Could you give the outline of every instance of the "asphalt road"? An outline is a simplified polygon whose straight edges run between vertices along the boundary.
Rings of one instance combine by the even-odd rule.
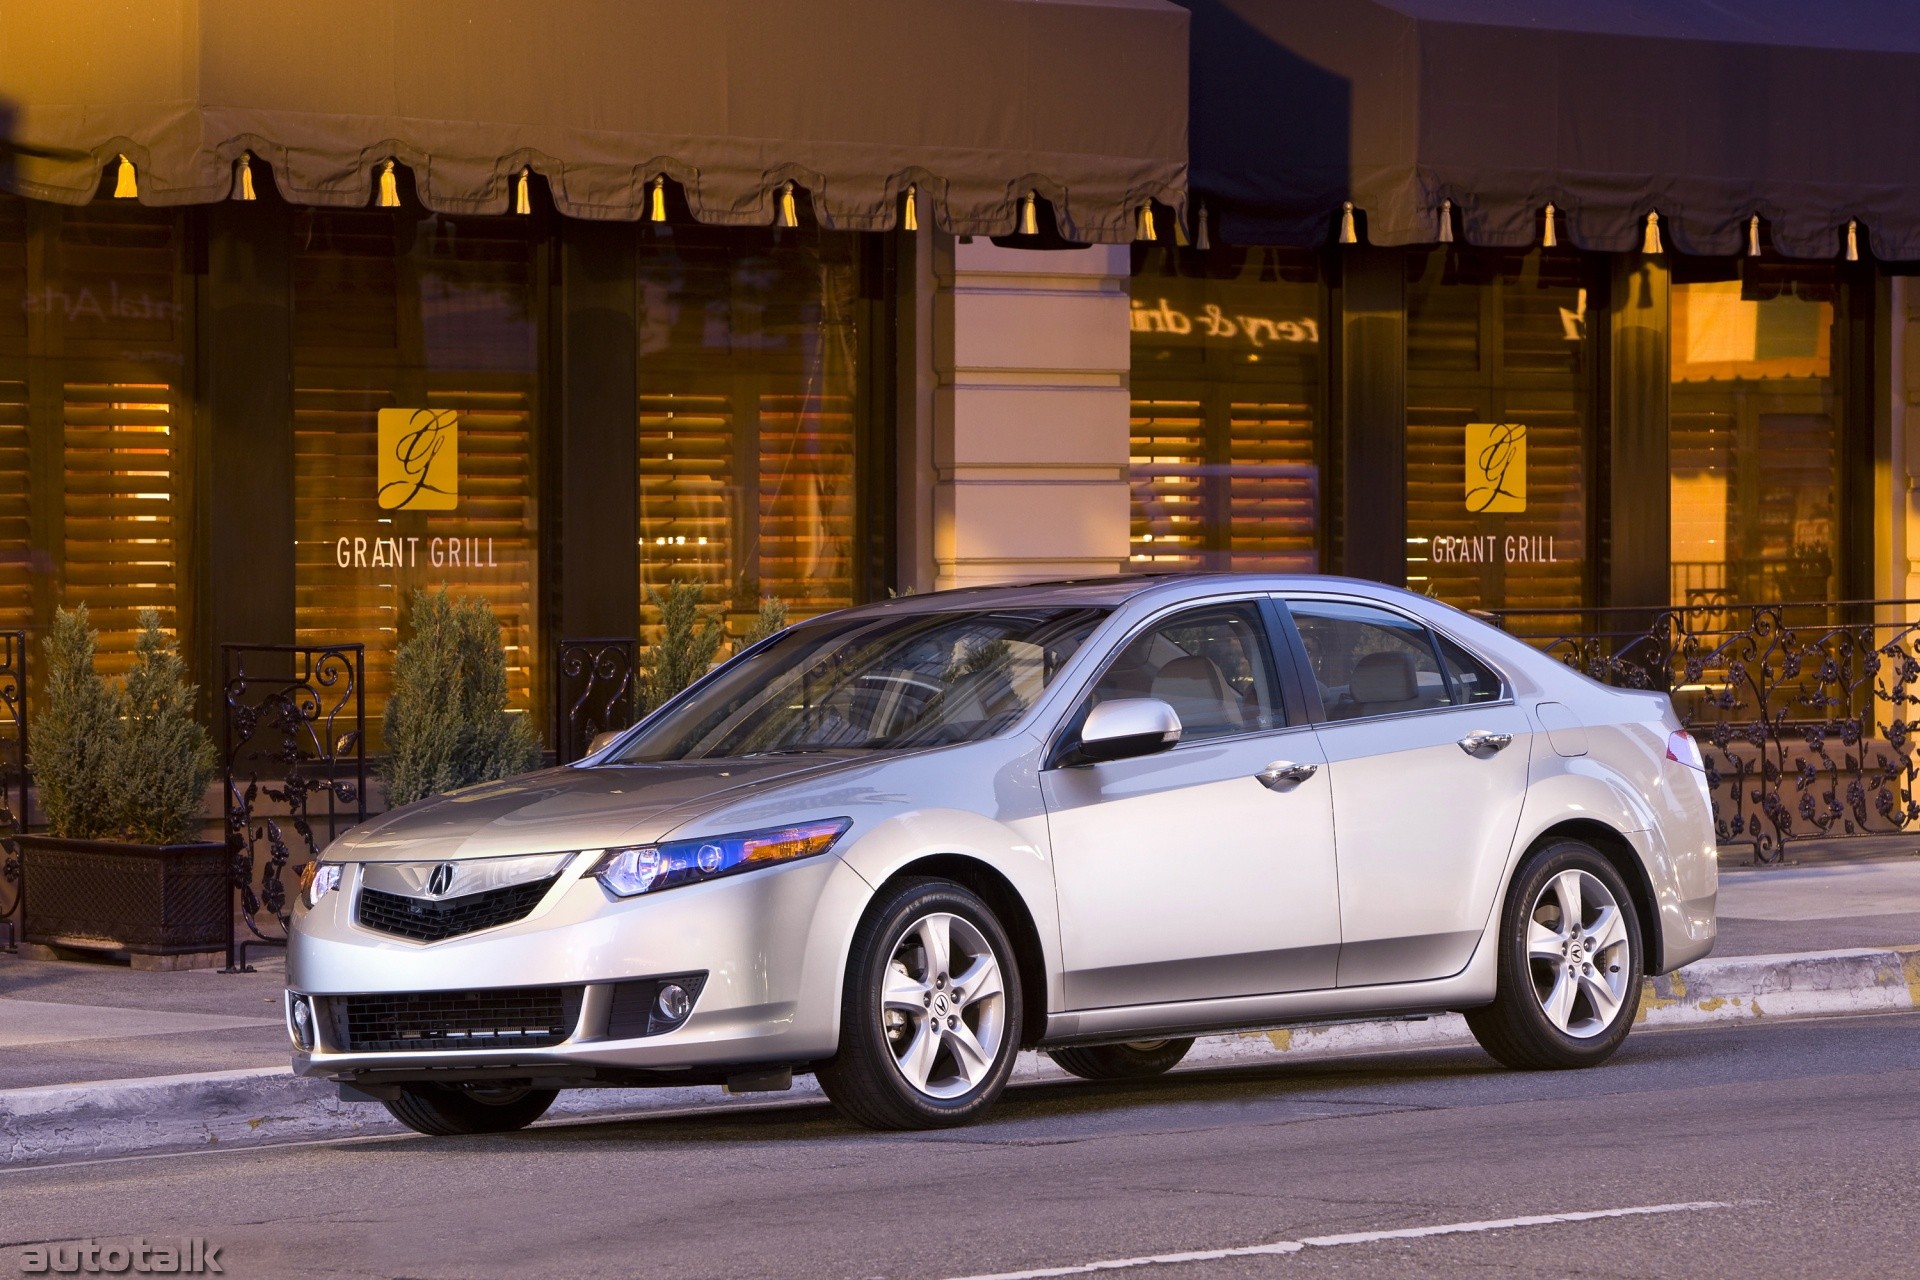
[[[229,1276],[651,1276],[936,1280],[1133,1261],[1103,1274],[1169,1280],[1314,1276],[1920,1276],[1920,1015],[1637,1034],[1605,1069],[1543,1076],[1506,1073],[1468,1050],[1179,1074],[1142,1086],[1044,1084],[1013,1090],[986,1124],[932,1135],[876,1135],[845,1126],[823,1105],[779,1105],[721,1115],[550,1125],[507,1137],[453,1140],[386,1138],[0,1171],[0,1277],[14,1272],[32,1242],[205,1236]],[[1597,1212],[1615,1216],[1530,1224],[1509,1220]],[[1183,1262],[1143,1262],[1158,1255],[1237,1251]],[[1480,1223],[1448,1234],[1378,1235]]]

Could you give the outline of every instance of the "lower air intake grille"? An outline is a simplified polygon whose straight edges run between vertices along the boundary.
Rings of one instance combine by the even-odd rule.
[[[529,914],[542,899],[557,877],[437,901],[415,898],[363,887],[358,896],[357,921],[363,927],[421,942],[434,942],[520,920]]]
[[[562,1043],[573,1033],[580,1011],[583,987],[569,986],[329,997],[331,1023],[341,1052],[439,1051],[546,1047]]]

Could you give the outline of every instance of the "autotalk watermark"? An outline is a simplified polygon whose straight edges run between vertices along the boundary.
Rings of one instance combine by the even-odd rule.
[[[224,1246],[213,1245],[203,1238],[182,1238],[154,1243],[143,1239],[124,1244],[103,1244],[91,1239],[82,1242],[26,1246],[21,1253],[21,1269],[24,1274],[179,1275],[225,1275],[219,1256]]]

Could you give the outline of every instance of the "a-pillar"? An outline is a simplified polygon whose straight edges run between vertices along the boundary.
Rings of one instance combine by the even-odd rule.
[[[932,585],[936,588],[1110,574],[1123,570],[1128,553],[1129,255],[1124,245],[1048,251],[999,248],[983,238],[962,244],[943,238],[934,253]]]

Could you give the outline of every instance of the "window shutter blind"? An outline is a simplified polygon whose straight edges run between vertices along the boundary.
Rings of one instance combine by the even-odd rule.
[[[675,581],[695,581],[703,586],[708,604],[724,607],[731,602],[730,557],[735,538],[734,483],[735,429],[729,396],[642,392],[639,401],[638,470],[638,542],[642,618],[646,627],[657,627],[659,619],[647,593],[662,590]]]
[[[1312,407],[1304,403],[1235,403],[1229,406],[1227,443],[1229,520],[1227,525],[1229,566],[1236,571],[1311,572],[1318,568],[1317,544],[1320,521],[1319,478]]]
[[[34,623],[33,576],[34,553],[29,479],[31,467],[27,389],[24,381],[0,380],[0,629],[26,629]]]
[[[758,557],[759,594],[783,599],[794,616],[803,617],[850,606],[853,602],[854,471],[855,427],[850,396],[762,395],[759,405],[760,447]]]
[[[1206,420],[1200,400],[1143,399],[1132,402],[1130,437],[1130,484],[1132,496],[1130,565],[1138,568],[1177,572],[1204,567],[1207,532],[1206,494],[1207,441]]]

